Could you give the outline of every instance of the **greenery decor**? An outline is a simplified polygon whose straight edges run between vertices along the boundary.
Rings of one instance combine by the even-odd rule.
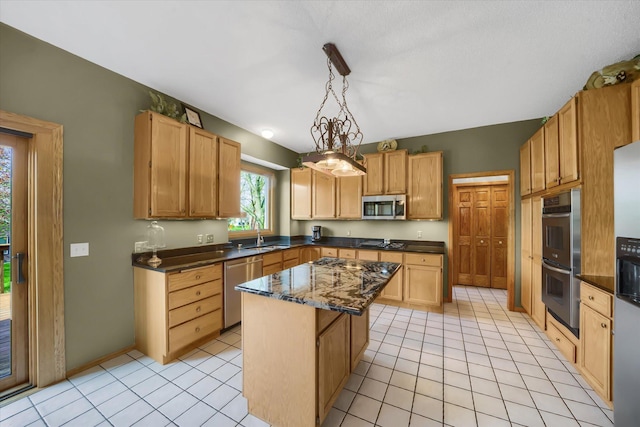
[[[412,155],[424,153],[427,153],[428,151],[427,145],[422,145],[421,148],[414,151],[409,154]]]
[[[181,113],[181,111],[176,103],[166,101],[161,94],[156,94],[150,91],[149,93],[152,100],[152,104],[150,108],[151,111],[158,113],[177,120],[182,123],[187,123],[186,113]]]

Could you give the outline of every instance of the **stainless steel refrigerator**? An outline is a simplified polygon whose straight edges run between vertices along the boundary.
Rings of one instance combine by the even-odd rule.
[[[640,426],[640,297],[637,293],[640,282],[640,140],[630,144],[616,149],[614,153],[614,213],[616,244],[616,293],[614,313],[614,366],[613,389],[614,421],[616,427]]]

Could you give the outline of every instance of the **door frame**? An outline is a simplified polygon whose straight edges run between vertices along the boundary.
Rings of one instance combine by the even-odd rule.
[[[63,380],[66,376],[64,313],[63,244],[63,126],[58,124],[0,110],[0,127],[34,135],[28,142],[28,207],[27,218],[28,240],[28,263],[27,276],[29,280],[29,350],[30,354],[29,371],[29,380],[32,385],[42,387]]]
[[[452,303],[453,274],[457,261],[453,253],[454,245],[454,224],[455,216],[453,215],[454,209],[454,195],[459,187],[495,185],[507,185],[507,189],[509,196],[509,221],[508,230],[509,234],[508,241],[509,249],[507,259],[507,309],[511,311],[516,311],[514,298],[515,274],[515,191],[514,184],[515,170],[500,170],[498,171],[490,171],[461,174],[450,174],[448,184],[449,211],[451,219],[448,224],[449,237],[448,254],[448,284],[447,301]],[[489,177],[503,175],[508,176],[508,180],[499,182],[485,181],[458,183],[454,184],[453,179]]]

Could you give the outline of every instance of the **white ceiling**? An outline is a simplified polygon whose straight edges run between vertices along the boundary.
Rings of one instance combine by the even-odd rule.
[[[583,86],[592,71],[640,53],[640,1],[200,1],[26,1],[0,0],[0,21],[257,134],[266,127],[276,132],[272,140],[297,152],[309,152],[313,146],[309,130],[324,93],[328,72],[322,44],[334,42],[350,67],[348,103],[363,132],[365,143],[529,119],[550,115]]]

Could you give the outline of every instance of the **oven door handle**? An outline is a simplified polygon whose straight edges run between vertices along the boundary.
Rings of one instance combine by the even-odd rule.
[[[566,212],[568,213],[552,213],[544,214],[543,213],[542,218],[565,218],[570,216],[570,213]]]
[[[571,275],[571,271],[570,270],[566,270],[551,266],[543,261],[543,267],[555,272],[563,274]]]

